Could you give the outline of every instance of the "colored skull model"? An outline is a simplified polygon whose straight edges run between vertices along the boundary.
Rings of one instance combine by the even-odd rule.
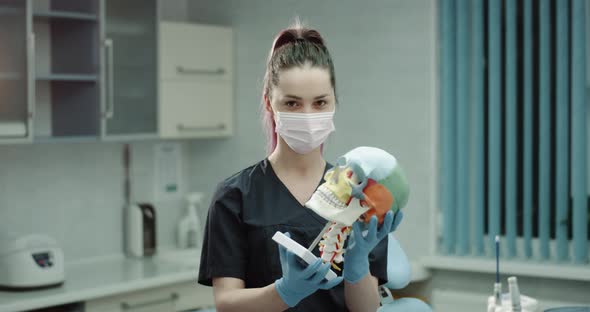
[[[333,222],[320,243],[320,250],[325,261],[342,262],[343,245],[351,229],[351,225],[358,219],[369,220],[373,215],[377,216],[381,225],[385,214],[390,210],[395,212],[404,207],[407,202],[409,194],[409,187],[404,173],[394,156],[378,148],[370,147],[359,147],[350,151],[338,159],[334,167],[327,172],[324,177],[326,182],[319,186],[306,205],[324,218]]]

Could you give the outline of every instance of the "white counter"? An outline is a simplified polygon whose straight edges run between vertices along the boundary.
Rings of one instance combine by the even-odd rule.
[[[193,281],[197,283],[198,266],[200,252],[192,250],[178,252],[174,251],[164,252],[154,258],[136,259],[127,258],[121,255],[87,260],[65,265],[66,282],[61,286],[42,290],[21,292],[12,292],[0,291],[0,312],[12,312],[29,310],[82,301],[129,292],[151,288],[155,288],[183,282]]]
[[[163,250],[154,258],[137,259],[125,258],[123,255],[92,259],[70,264],[66,263],[65,271],[66,275],[66,281],[62,286],[43,290],[22,292],[10,292],[0,291],[0,312],[15,312],[41,308],[70,303],[79,302],[136,291],[193,281],[197,283],[198,266],[200,259],[200,250]],[[419,265],[412,264],[412,282],[421,281],[429,277],[429,272]]]

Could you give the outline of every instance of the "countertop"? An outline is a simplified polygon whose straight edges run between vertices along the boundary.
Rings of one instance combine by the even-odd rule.
[[[128,258],[122,255],[117,255],[83,260],[75,263],[66,263],[65,267],[66,281],[62,286],[41,290],[21,292],[14,292],[0,291],[0,312],[9,312],[22,311],[70,303],[79,302],[102,297],[140,290],[159,287],[191,281],[197,281],[197,276],[200,250],[169,250],[160,252],[157,256],[150,258]]]
[[[0,291],[0,312],[10,312],[23,311],[95,299],[130,292],[192,281],[197,282],[198,267],[200,258],[200,250],[172,250],[160,250],[156,256],[149,258],[130,258],[120,255],[88,259],[73,263],[65,263],[66,281],[62,286],[42,290],[21,292],[14,292]],[[412,263],[412,282],[420,281],[429,278],[429,272],[419,265]]]

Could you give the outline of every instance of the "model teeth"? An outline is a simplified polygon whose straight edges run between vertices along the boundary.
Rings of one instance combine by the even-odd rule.
[[[346,209],[347,205],[339,200],[331,190],[324,185],[321,185],[317,190],[314,195],[318,195],[316,197],[325,205],[341,210]]]
[[[312,210],[317,214],[327,220],[337,222],[345,225],[350,226],[357,220],[360,214],[366,212],[367,208],[362,207],[358,199],[344,193],[345,190],[336,190],[334,193],[331,189],[332,185],[321,184],[311,197],[304,205]],[[337,197],[339,191],[343,191],[341,196],[347,196],[342,200],[338,195]]]

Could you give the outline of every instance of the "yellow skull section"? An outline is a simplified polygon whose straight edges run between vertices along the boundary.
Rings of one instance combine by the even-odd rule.
[[[351,168],[347,167],[343,168],[335,167],[334,169],[327,172],[324,177],[325,182],[324,185],[327,188],[335,195],[338,200],[345,204],[348,203],[352,195],[352,189],[350,183],[356,184],[357,182],[356,176]]]

